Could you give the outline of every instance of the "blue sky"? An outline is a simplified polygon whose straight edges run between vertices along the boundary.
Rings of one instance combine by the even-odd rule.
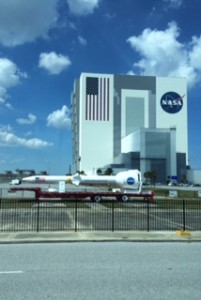
[[[71,161],[71,138],[70,99],[74,80],[83,72],[107,73],[186,77],[188,81],[188,107],[189,145],[189,163],[192,168],[201,168],[201,124],[200,120],[201,110],[201,31],[200,27],[201,1],[197,0],[52,0],[0,0],[0,172],[19,169],[33,169],[39,172],[45,169],[52,174],[64,174],[68,172]]]

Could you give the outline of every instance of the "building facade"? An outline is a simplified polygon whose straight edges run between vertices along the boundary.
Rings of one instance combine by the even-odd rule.
[[[128,169],[133,168],[137,168],[141,170],[142,174],[147,171],[155,171],[159,180],[163,181],[168,177],[180,177],[186,174],[186,166],[188,163],[188,139],[187,108],[187,84],[185,78],[175,78],[144,76],[101,74],[82,73],[79,79],[75,80],[74,87],[71,99],[72,113],[73,152],[72,167],[72,171],[82,170],[87,171],[108,166],[122,166]]]

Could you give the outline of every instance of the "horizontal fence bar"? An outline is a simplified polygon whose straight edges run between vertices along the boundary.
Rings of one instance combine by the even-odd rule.
[[[118,231],[139,230],[143,231],[174,230],[201,230],[201,200],[158,200],[153,203],[146,201],[137,200],[135,201],[121,202],[114,200],[106,200],[99,203],[84,200],[80,201],[76,200],[45,200],[23,199],[0,199],[0,232],[7,231],[13,232],[16,231],[96,231],[100,230],[107,231]]]

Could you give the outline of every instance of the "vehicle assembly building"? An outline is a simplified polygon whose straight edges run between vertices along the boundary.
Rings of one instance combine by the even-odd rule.
[[[157,180],[163,182],[170,178],[175,178],[179,180],[186,175],[186,167],[188,164],[188,137],[187,102],[187,82],[185,78],[175,78],[146,76],[124,75],[100,74],[82,73],[79,79],[75,80],[71,99],[72,115],[73,156],[72,161],[72,172],[74,173],[78,170],[83,170],[86,172],[90,170],[106,167],[132,169],[138,169],[143,173],[149,171],[154,171],[157,175]]]

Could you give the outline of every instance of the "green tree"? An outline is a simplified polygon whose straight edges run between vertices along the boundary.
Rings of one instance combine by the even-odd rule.
[[[181,180],[182,183],[187,183],[188,180],[187,179],[186,175],[182,175]]]
[[[82,175],[86,175],[84,171],[83,170],[81,171],[77,171],[77,174]]]
[[[146,180],[146,184],[150,183],[149,182],[153,185],[155,186],[157,175],[158,174],[154,171],[148,171],[144,173],[144,177]]]
[[[102,175],[102,171],[99,167],[96,172],[98,176],[99,175]]]
[[[151,172],[147,171],[144,173],[145,183],[146,184],[148,184],[150,180],[150,173]]]
[[[152,174],[150,174],[151,178],[152,185],[154,185],[155,187],[157,175],[158,174],[154,171],[149,172]]]
[[[111,169],[110,167],[106,169],[105,174],[106,175],[112,175],[113,172],[112,167]]]

